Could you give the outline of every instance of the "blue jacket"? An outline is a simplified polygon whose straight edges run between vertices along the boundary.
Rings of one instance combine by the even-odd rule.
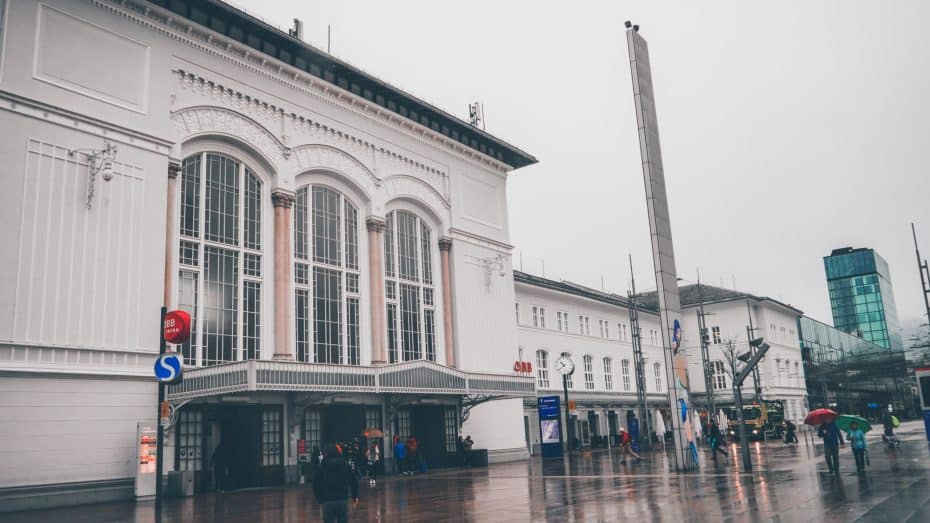
[[[403,441],[399,441],[394,447],[395,458],[401,460],[405,459],[406,453],[405,445]]]
[[[842,434],[836,424],[831,422],[824,427],[821,427],[818,432],[818,436],[823,438],[825,446],[835,447],[844,442],[843,439]]]
[[[850,441],[853,449],[865,449],[867,446],[865,438],[864,433],[861,429],[856,429],[848,432],[848,438]]]

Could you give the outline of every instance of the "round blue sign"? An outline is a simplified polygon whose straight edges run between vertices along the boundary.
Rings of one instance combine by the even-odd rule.
[[[168,384],[172,384],[178,382],[182,379],[183,371],[183,362],[180,354],[169,352],[160,355],[156,360],[154,366],[154,374],[158,382]]]

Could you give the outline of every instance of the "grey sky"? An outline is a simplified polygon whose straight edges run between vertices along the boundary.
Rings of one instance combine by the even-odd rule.
[[[672,2],[362,1],[328,2],[235,0],[236,4],[280,27],[289,27],[294,16],[305,20],[307,41],[325,49],[327,24],[333,24],[333,54],[463,118],[469,102],[481,99],[486,107],[487,130],[537,155],[541,164],[517,171],[509,183],[509,208],[516,265],[538,274],[545,258],[546,275],[600,287],[602,274],[608,290],[626,292],[628,278],[627,253],[632,253],[639,287],[654,288],[647,222],[623,20],[633,20],[649,42],[679,275],[693,281],[699,266],[706,283],[736,287],[785,300],[823,321],[832,322],[821,260],[833,247],[873,247],[889,262],[900,316],[907,318],[924,314],[909,225],[916,220],[926,257],[930,257],[930,37],[930,4],[923,2],[788,2],[764,5],[747,2]]]

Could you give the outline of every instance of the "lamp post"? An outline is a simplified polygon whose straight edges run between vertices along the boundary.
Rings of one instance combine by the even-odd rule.
[[[563,354],[555,361],[555,370],[562,376],[563,386],[565,416],[566,422],[567,453],[570,454],[572,450],[573,428],[569,407],[568,394],[568,378],[575,372],[575,366],[572,360],[567,354]]]

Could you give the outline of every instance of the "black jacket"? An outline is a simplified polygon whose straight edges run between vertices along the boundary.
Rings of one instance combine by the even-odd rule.
[[[313,484],[314,495],[319,503],[334,501],[347,501],[350,489],[352,499],[358,499],[358,483],[354,473],[350,470],[346,461],[340,456],[325,458],[317,469],[314,477]]]

